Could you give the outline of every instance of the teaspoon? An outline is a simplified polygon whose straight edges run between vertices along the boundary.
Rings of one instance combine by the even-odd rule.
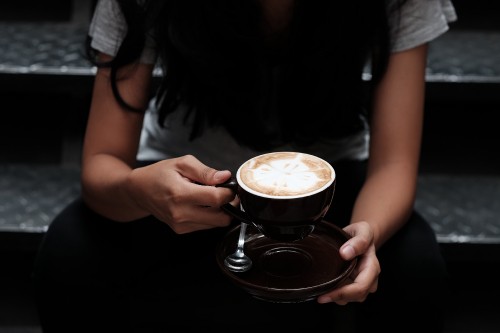
[[[236,272],[244,272],[250,269],[252,265],[251,259],[246,255],[243,250],[244,246],[247,223],[242,222],[240,226],[240,232],[237,247],[235,252],[227,256],[224,261],[225,266],[231,271]]]

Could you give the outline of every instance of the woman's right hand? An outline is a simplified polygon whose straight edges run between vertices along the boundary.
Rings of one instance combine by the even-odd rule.
[[[130,111],[124,108],[117,102],[112,89],[110,69],[105,67],[98,69],[95,79],[92,100],[84,142],[82,160],[82,195],[88,206],[98,213],[112,220],[124,222],[136,220],[149,215],[153,215],[170,226],[178,234],[228,225],[232,219],[219,208],[224,204],[234,200],[235,194],[229,189],[212,186],[223,182],[231,176],[229,171],[218,171],[207,166],[192,156],[187,156],[166,160],[144,167],[134,169],[143,121],[144,114]],[[118,71],[117,89],[126,102],[137,109],[146,109],[149,99],[154,65],[138,63],[126,66]],[[100,53],[99,58],[104,61],[112,60],[111,56]]]
[[[219,208],[224,204],[230,202],[234,205],[238,204],[234,192],[226,188],[213,186],[224,182],[231,177],[230,171],[219,171],[205,165],[190,154],[182,157],[165,160],[143,167],[132,170],[127,180],[126,188],[129,196],[134,200],[139,207],[170,226],[175,233],[182,234],[200,230],[230,225],[231,217]]]

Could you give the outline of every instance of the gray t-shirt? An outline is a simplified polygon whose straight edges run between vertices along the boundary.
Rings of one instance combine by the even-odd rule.
[[[137,159],[142,160],[158,160],[192,154],[206,164],[215,168],[231,170],[235,172],[238,166],[247,159],[260,153],[239,145],[223,128],[219,127],[214,128],[208,127],[204,130],[203,135],[192,141],[189,140],[190,122],[184,123],[184,116],[186,109],[181,106],[179,110],[167,117],[165,128],[161,128],[157,122],[157,111],[152,100],[146,112],[143,127]],[[391,31],[394,42],[392,52],[398,52],[403,51],[433,40],[450,29],[448,23],[456,20],[456,14],[451,0],[409,0],[402,9],[402,14],[396,25],[396,19],[391,19]],[[114,56],[126,31],[126,24],[115,0],[99,0],[89,30],[89,34],[92,38],[92,47],[99,51]],[[330,161],[345,159],[366,159],[368,155],[369,134],[367,125],[364,130],[342,139],[328,139],[320,140],[306,149],[300,147],[301,151],[319,156]],[[142,62],[152,64],[156,62],[156,57],[153,42],[148,40],[141,58]],[[298,149],[292,145],[286,145],[275,149],[277,151],[294,151]]]

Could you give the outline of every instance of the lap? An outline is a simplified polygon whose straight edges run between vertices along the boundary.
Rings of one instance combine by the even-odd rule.
[[[120,223],[108,220],[88,209],[80,198],[65,209],[51,224],[38,254],[34,273],[37,301],[41,316],[42,325],[47,326],[78,322],[88,327],[101,321],[124,331],[139,331],[145,327],[168,328],[177,327],[199,329],[212,327],[222,332],[241,327],[242,317],[246,327],[274,327],[283,329],[283,320],[293,319],[293,324],[286,329],[291,332],[306,327],[315,332],[322,327],[333,328],[342,326],[342,317],[355,312],[358,324],[368,323],[366,329],[384,328],[398,316],[428,326],[439,322],[439,300],[443,295],[446,274],[443,261],[432,229],[417,213],[413,214],[408,223],[378,251],[382,271],[379,281],[379,290],[363,303],[341,307],[334,304],[320,305],[313,301],[293,304],[279,304],[257,300],[232,284],[219,270],[215,260],[215,248],[227,232],[226,228],[216,229],[178,236],[165,224],[151,217],[129,223]],[[346,170],[344,180],[339,182],[330,217],[341,225],[346,223],[356,190],[349,192],[347,188],[362,170],[362,166],[353,170],[352,165],[338,166],[338,170]]]
[[[90,211],[81,200],[77,200],[64,210],[51,224],[38,255],[35,272],[37,301],[42,311],[42,323],[61,325],[65,320],[82,323],[83,327],[97,323],[98,319],[106,323],[123,322],[121,329],[137,331],[144,329],[182,327],[183,332],[192,326],[197,329],[213,327],[222,332],[232,330],[241,325],[241,317],[253,319],[244,326],[271,327],[276,324],[282,327],[282,320],[292,315],[300,316],[289,329],[293,331],[302,325],[309,327],[313,319],[321,320],[319,313],[328,308],[315,303],[279,304],[257,300],[232,284],[219,270],[215,260],[215,247],[225,234],[225,229],[180,236],[173,233],[167,226],[152,218],[125,224],[107,220]]]

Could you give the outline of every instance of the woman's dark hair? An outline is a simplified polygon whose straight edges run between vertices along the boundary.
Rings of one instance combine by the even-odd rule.
[[[89,41],[87,50],[90,59],[99,66],[110,66],[114,94],[119,103],[130,110],[141,112],[128,105],[116,88],[118,69],[139,59],[147,38],[154,40],[163,74],[156,92],[159,111],[159,122],[162,126],[167,116],[181,104],[186,105],[189,111],[186,117],[194,119],[190,138],[195,139],[206,126],[224,126],[240,144],[261,150],[286,143],[305,146],[320,137],[343,137],[360,129],[364,125],[359,116],[364,113],[367,105],[367,83],[361,79],[369,59],[372,71],[372,83],[378,82],[385,70],[391,46],[387,11],[398,10],[399,0],[334,1],[330,0],[305,1],[295,0],[294,14],[289,29],[284,34],[263,37],[261,8],[256,0],[118,0],[127,24],[127,34],[116,56],[110,63],[98,63]]]

